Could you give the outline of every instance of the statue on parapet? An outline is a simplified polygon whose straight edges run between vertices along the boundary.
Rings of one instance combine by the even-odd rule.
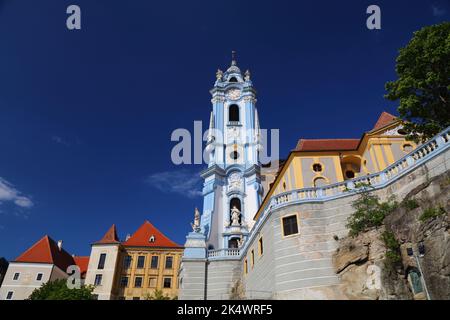
[[[243,245],[245,241],[243,235],[241,234],[240,238],[237,242],[238,244],[238,248],[241,248]]]
[[[198,209],[199,208],[195,208],[194,220],[193,224],[191,221],[191,225],[193,232],[198,233],[199,233],[201,229],[200,224],[200,213]]]

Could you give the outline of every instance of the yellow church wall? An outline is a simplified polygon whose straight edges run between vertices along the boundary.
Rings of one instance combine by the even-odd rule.
[[[370,164],[366,165],[366,168],[371,167],[374,169],[372,170],[367,170],[371,173],[376,172],[383,170],[387,167],[401,158],[409,152],[403,152],[402,146],[409,143],[414,150],[417,146],[414,142],[408,141],[403,137],[393,136],[392,137],[386,136],[375,136],[369,138],[363,152],[365,158]]]
[[[310,187],[314,187],[314,181],[318,178],[324,178],[328,184],[338,182],[343,180],[342,171],[340,167],[339,158],[338,154],[325,153],[321,155],[312,157],[308,156],[294,155],[290,160],[286,162],[278,178],[278,182],[274,188],[273,194],[276,195],[284,192],[288,192],[297,189]],[[314,164],[320,164],[322,167],[322,172],[316,172],[312,169]]]
[[[403,152],[402,147],[405,143],[413,144],[403,138],[375,136],[368,138],[362,149],[352,151],[332,152],[294,152],[291,160],[286,163],[278,179],[279,183],[275,186],[274,195],[302,188],[314,187],[314,179],[322,177],[330,184],[345,181],[344,172],[348,169],[354,171],[356,177],[369,174],[380,171],[404,156],[405,152]],[[360,167],[350,164],[343,164],[341,160],[347,157],[356,157],[360,159]],[[323,169],[320,173],[313,171],[313,164],[320,164]]]
[[[263,208],[271,196],[290,191],[303,188],[314,187],[314,180],[322,176],[328,184],[345,181],[345,170],[350,170],[354,171],[354,177],[363,176],[381,171],[407,154],[417,147],[415,143],[406,140],[404,136],[395,135],[389,136],[382,134],[385,132],[396,128],[400,123],[395,122],[381,129],[364,134],[357,150],[345,151],[326,151],[316,152],[292,151],[287,159],[283,168],[273,183],[272,187],[266,195],[261,207]],[[322,165],[323,169],[319,174],[312,169],[313,163],[318,163]],[[258,209],[255,219],[260,214]]]

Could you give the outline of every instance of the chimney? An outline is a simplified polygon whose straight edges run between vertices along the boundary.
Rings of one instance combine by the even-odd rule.
[[[58,240],[57,244],[58,246],[59,251],[63,250],[62,249],[63,240],[62,242],[62,240]]]
[[[127,234],[125,240],[126,241],[132,236],[129,234]]]

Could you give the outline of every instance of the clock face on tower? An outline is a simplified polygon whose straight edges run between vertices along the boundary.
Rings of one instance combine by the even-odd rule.
[[[233,89],[229,89],[226,93],[227,98],[231,100],[236,100],[240,98],[241,94],[241,90],[237,88],[231,88]]]

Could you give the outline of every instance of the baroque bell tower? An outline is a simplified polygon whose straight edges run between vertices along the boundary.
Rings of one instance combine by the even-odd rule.
[[[224,72],[218,69],[214,86],[210,91],[212,98],[212,108],[206,147],[206,151],[209,155],[208,167],[200,174],[204,180],[203,191],[204,202],[201,223],[201,230],[206,238],[208,249],[237,248],[247,236],[253,225],[253,218],[262,200],[261,174],[259,157],[260,131],[256,102],[256,95],[248,69],[243,75],[237,64],[235,54],[233,51],[231,66]]]

